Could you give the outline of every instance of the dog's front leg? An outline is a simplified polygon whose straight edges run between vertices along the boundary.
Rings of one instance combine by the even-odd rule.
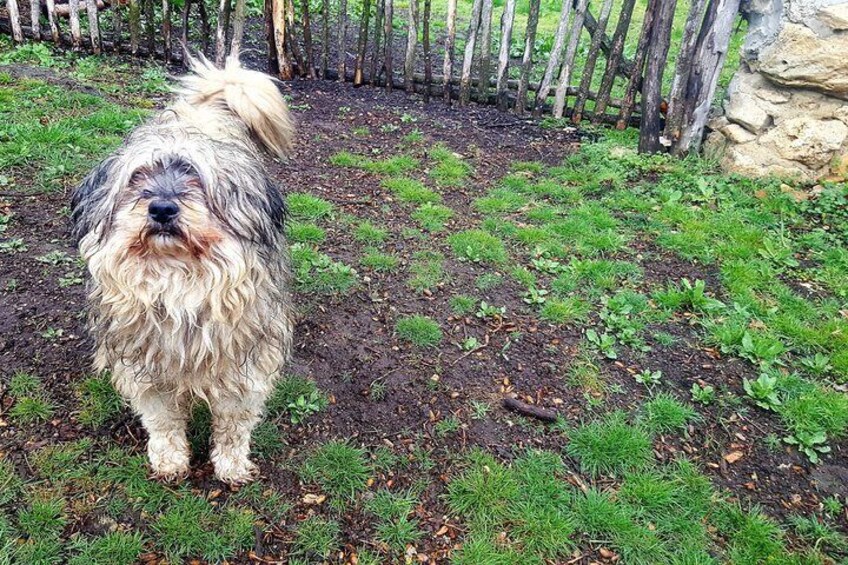
[[[155,477],[167,480],[179,479],[187,475],[189,469],[190,449],[186,435],[187,416],[177,397],[171,393],[163,393],[150,388],[130,397],[131,406],[138,413],[149,436],[147,449],[150,466]]]
[[[241,394],[233,394],[223,395],[213,400],[210,405],[213,421],[213,445],[211,456],[217,479],[232,485],[239,485],[251,481],[257,473],[257,467],[249,460],[251,432],[260,420],[265,398],[255,391],[245,391]]]

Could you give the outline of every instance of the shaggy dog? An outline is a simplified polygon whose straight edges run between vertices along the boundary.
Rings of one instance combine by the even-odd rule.
[[[249,459],[251,431],[260,420],[266,399],[289,355],[293,329],[284,227],[285,203],[263,167],[261,150],[283,157],[290,145],[293,130],[285,103],[271,77],[241,68],[236,55],[220,70],[203,58],[191,61],[192,74],[183,78],[174,103],[131,134],[123,146],[91,172],[72,197],[73,234],[90,273],[90,326],[96,341],[94,369],[110,371],[114,386],[138,414],[148,433],[148,457],[155,477],[175,479],[188,473],[190,452],[185,428],[193,400],[200,399],[209,405],[213,421],[211,458],[217,478],[232,485],[248,482],[257,469]]]

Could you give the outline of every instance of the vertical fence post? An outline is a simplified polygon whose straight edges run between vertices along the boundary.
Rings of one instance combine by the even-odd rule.
[[[7,0],[7,8],[9,16],[11,29],[12,29],[12,36],[14,41],[20,43],[24,41],[24,37],[21,24],[19,6],[18,8],[17,0]]]
[[[206,4],[206,0],[198,0],[199,15],[201,19],[202,49],[203,55],[209,55],[209,51],[211,35],[211,28]]]
[[[569,41],[563,61],[555,94],[555,100],[553,110],[553,116],[558,119],[563,116],[575,60],[588,4],[588,0],[579,0],[574,16],[570,32]]]
[[[89,32],[93,53],[98,55],[102,52],[101,37],[100,38],[98,11],[96,0],[87,0],[86,3],[87,12],[89,27]]]
[[[285,4],[285,16],[287,24],[287,44],[295,65],[298,69],[298,73],[301,77],[306,76],[307,72],[305,63],[296,36],[296,23],[293,0],[287,0]]]
[[[144,2],[145,22],[145,31],[148,54],[151,57],[155,55],[155,19],[154,0],[141,0]]]
[[[608,22],[612,7],[612,0],[604,0],[599,17],[597,27],[592,35],[590,47],[584,67],[583,73],[575,101],[575,104],[572,116],[572,122],[577,124],[582,120],[582,116],[593,76],[597,60],[600,50],[601,42],[605,35],[606,26]]]
[[[647,55],[645,77],[642,87],[639,151],[643,153],[650,153],[659,151],[662,147],[659,137],[661,121],[660,110],[662,94],[661,90],[664,67],[667,59],[676,0],[659,0],[659,5],[651,34],[650,44]]]
[[[271,15],[274,44],[277,55],[277,65],[280,78],[284,80],[291,80],[293,75],[292,66],[286,50],[287,34],[287,25],[285,13],[286,0],[267,0],[271,2]]]
[[[330,30],[329,19],[330,5],[329,0],[322,0],[322,48],[320,70],[320,78],[326,80],[329,62],[329,34]]]
[[[630,25],[635,4],[635,0],[625,0],[620,14],[618,23],[612,40],[606,68],[598,91],[598,95],[595,104],[593,124],[599,123],[607,107],[618,68],[622,58],[625,42]]]
[[[443,70],[444,98],[446,103],[450,106],[451,100],[451,79],[453,68],[455,52],[456,16],[457,4],[457,0],[448,0],[447,13],[447,32],[445,40],[445,50]]]
[[[655,16],[658,6],[659,0],[649,0],[644,14],[642,26],[636,52],[634,56],[633,66],[630,74],[616,124],[616,129],[623,130],[628,126],[635,102],[635,95],[640,86],[646,51],[648,46]]]
[[[163,55],[166,62],[170,60],[172,56],[172,41],[171,0],[162,0],[162,26],[163,48]]]
[[[229,24],[231,5],[230,0],[219,0],[217,17],[215,62],[218,67],[222,67],[225,61],[227,52],[226,40],[227,30]]]
[[[40,41],[41,39],[40,14],[40,0],[30,0],[30,16],[32,36],[34,39]]]
[[[559,22],[554,37],[554,43],[538,92],[537,90],[533,112],[533,116],[540,117],[548,96],[553,79],[554,72],[558,69],[568,28],[572,5],[571,0],[562,0]]]
[[[522,68],[516,97],[515,108],[515,112],[519,114],[525,114],[527,103],[527,95],[529,79],[532,68],[532,59],[539,16],[541,0],[530,0],[530,9],[525,36],[525,47],[522,62]]]
[[[55,4],[54,0],[46,0],[46,5],[48,21],[51,32],[51,37],[54,44],[59,45],[60,41],[60,33],[56,19],[55,8]]]
[[[471,18],[467,35],[462,68],[461,70],[459,96],[459,101],[460,105],[464,105],[468,103],[470,99],[471,83],[471,74],[477,35],[480,24],[482,12],[482,0],[474,0],[471,13]]]
[[[128,19],[130,35],[130,50],[132,55],[137,55],[139,47],[140,37],[140,20],[141,16],[140,9],[139,0],[129,0]]]
[[[724,60],[725,60],[736,17],[740,4],[740,0],[711,0],[707,13],[714,14],[713,18],[705,20],[698,42],[684,98],[686,107],[679,138],[672,148],[673,155],[682,155],[699,147]]]
[[[347,13],[347,0],[341,0],[339,10],[338,22],[337,45],[338,59],[337,63],[338,81],[344,82],[346,78],[346,38],[347,22],[348,18]]]
[[[393,47],[394,43],[393,26],[394,9],[393,0],[384,0],[384,7],[383,33],[384,37],[384,65],[386,76],[386,88],[388,92],[392,92],[394,75],[393,64]]]
[[[498,108],[502,111],[506,111],[508,104],[508,81],[509,53],[515,14],[516,0],[506,0],[504,11],[501,17],[501,40],[499,50],[496,92],[497,102]]]
[[[81,29],[80,25],[79,10],[80,9],[79,0],[69,0],[69,20],[71,32],[72,46],[74,50],[80,50],[82,45]]]
[[[181,17],[182,28],[181,33],[181,42],[184,49],[188,47],[189,36],[190,14],[191,6],[194,0],[184,0]],[[188,65],[188,58],[184,56],[183,59],[183,66],[185,69]],[[204,0],[198,0],[202,2]]]
[[[491,51],[492,45],[491,30],[493,6],[493,0],[483,0],[480,29],[480,48],[478,88],[478,100],[486,104],[488,97],[489,85],[491,70]]]
[[[371,60],[370,77],[370,86],[376,86],[381,72],[381,68],[379,64],[379,60],[381,55],[381,41],[383,34],[383,19],[386,7],[385,0],[378,0],[375,7],[374,38]]]
[[[232,17],[232,37],[230,45],[230,52],[236,54],[240,52],[243,40],[245,27],[245,10],[246,12],[245,0],[236,0]]]
[[[414,74],[414,70],[418,33],[418,0],[408,0],[409,4],[408,15],[408,23],[406,52],[404,66],[404,88],[407,93],[415,93]]]
[[[370,16],[371,0],[363,0],[362,14],[358,39],[357,54],[354,73],[354,86],[362,85],[364,80],[363,71],[365,55],[367,47],[368,31]]]
[[[311,21],[309,5],[309,0],[302,0],[302,17],[303,37],[305,53],[305,64],[307,68],[307,75],[311,80],[316,78],[314,59],[314,54],[311,29]],[[245,0],[236,0],[243,3]]]
[[[424,0],[422,36],[422,44],[424,60],[424,83],[425,88],[424,95],[425,101],[429,102],[430,98],[430,90],[432,83],[432,57],[430,41],[430,34],[431,0]]]
[[[686,89],[691,70],[692,59],[696,46],[699,25],[703,20],[703,10],[706,0],[693,0],[689,9],[682,36],[670,92],[665,132],[665,136],[674,141],[678,139],[683,118],[685,103],[683,99]]]
[[[126,0],[119,0],[115,0],[111,7],[112,11],[113,33],[113,49],[115,53],[119,52],[122,44],[123,11],[123,7]]]

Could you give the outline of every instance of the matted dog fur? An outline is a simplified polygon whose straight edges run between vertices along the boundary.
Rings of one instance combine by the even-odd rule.
[[[185,430],[192,403],[199,399],[209,404],[213,421],[211,459],[218,479],[235,485],[252,479],[256,469],[249,459],[251,431],[260,420],[266,399],[289,355],[293,333],[284,224],[285,204],[263,165],[261,150],[282,157],[290,146],[293,129],[284,100],[270,76],[241,68],[237,55],[229,58],[224,69],[217,69],[204,58],[191,61],[192,74],[182,78],[177,97],[170,106],[131,134],[122,147],[91,172],[72,197],[73,234],[90,273],[89,293],[90,325],[96,341],[94,369],[110,371],[114,386],[138,414],[149,435],[148,454],[153,474],[165,478],[180,478],[188,472],[190,452]]]

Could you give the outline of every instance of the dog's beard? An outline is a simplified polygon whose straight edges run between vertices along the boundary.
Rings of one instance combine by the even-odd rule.
[[[183,206],[178,220],[160,224],[150,221],[146,216],[144,203],[139,203],[124,211],[119,212],[116,223],[119,227],[112,236],[125,242],[120,245],[127,249],[129,255],[144,260],[154,260],[158,258],[181,259],[187,262],[199,261],[215,252],[214,246],[230,236],[201,205]]]

